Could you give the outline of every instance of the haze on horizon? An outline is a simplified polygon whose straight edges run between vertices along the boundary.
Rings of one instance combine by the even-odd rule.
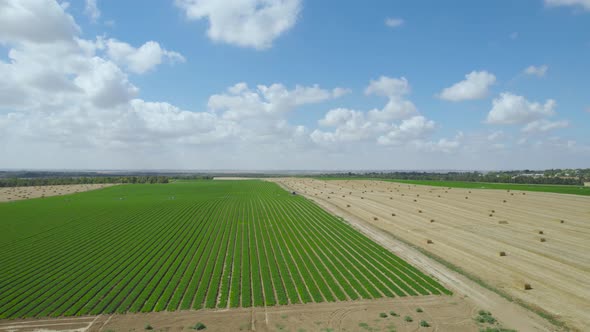
[[[0,0],[0,169],[24,169],[325,170],[440,170],[444,169],[483,170],[581,168],[590,166],[590,4],[589,0],[457,1],[374,1],[370,7],[359,1],[263,0],[226,1],[210,0],[156,0],[146,6],[142,0],[110,1]]]

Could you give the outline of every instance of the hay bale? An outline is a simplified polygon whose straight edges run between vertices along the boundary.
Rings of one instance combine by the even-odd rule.
[[[421,211],[419,208],[418,213],[422,213],[422,209]]]
[[[560,224],[561,222],[562,224],[566,222],[564,220],[560,220]]]
[[[431,224],[432,223],[436,221],[433,219],[430,220]]]
[[[499,256],[503,256],[501,257],[506,256],[506,252],[502,251],[500,251],[499,254]]]
[[[546,242],[546,238],[540,238],[540,242]]]
[[[532,288],[532,287],[529,283],[525,283],[524,286],[524,290],[531,290]]]
[[[379,220],[378,217],[373,217],[374,222],[375,221],[378,221]]]
[[[361,199],[363,199],[365,198],[361,196]]]
[[[392,197],[388,198],[391,200],[394,198]]]
[[[503,203],[507,203],[507,201],[505,200],[503,200]]]
[[[540,234],[544,234],[543,230],[541,230],[537,233]]]
[[[501,224],[507,224],[509,223],[505,220],[502,220],[497,223]]]
[[[465,198],[466,199],[468,199],[467,195]]]
[[[427,239],[426,243],[429,244],[433,244],[433,241],[429,239]]]
[[[347,204],[347,207],[350,208],[352,206],[349,204]]]
[[[489,217],[493,217],[493,214],[489,214]]]
[[[396,216],[396,214],[394,213],[392,213],[391,216]]]

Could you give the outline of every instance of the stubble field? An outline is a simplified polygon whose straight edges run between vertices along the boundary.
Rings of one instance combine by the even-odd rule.
[[[445,260],[514,298],[547,312],[575,329],[583,330],[590,325],[590,256],[590,197],[581,196],[501,190],[486,190],[420,186],[390,182],[354,180],[348,181],[323,181],[311,179],[281,179],[281,184],[333,207],[346,215],[354,216]]]

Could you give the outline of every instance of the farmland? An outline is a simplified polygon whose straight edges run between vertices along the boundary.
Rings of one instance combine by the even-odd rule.
[[[110,313],[173,311],[190,309],[252,307],[426,295],[451,294],[443,286],[363,235],[341,220],[329,214],[303,197],[289,193],[273,183],[258,181],[182,181],[163,185],[122,185],[89,192],[0,204],[1,225],[0,242],[0,319],[9,318],[90,315]]]
[[[590,196],[590,187],[586,186],[564,185],[550,185],[528,184],[502,183],[477,182],[459,181],[420,180],[385,179],[380,179],[361,177],[350,177],[346,178],[330,177],[319,177],[316,179],[325,180],[336,180],[340,181],[355,180],[372,180],[385,181],[409,184],[443,187],[457,188],[478,189],[516,190],[526,191],[558,193]]]
[[[348,180],[323,181],[312,179],[288,179],[276,180],[285,186],[311,198],[347,220],[357,220],[361,226],[368,225],[417,248],[423,253],[440,261],[504,297],[523,304],[560,325],[564,324],[573,330],[585,331],[590,324],[590,316],[586,310],[590,305],[590,244],[587,240],[590,233],[590,197],[540,192],[439,187],[397,183],[384,181]],[[416,264],[414,260],[404,257],[407,261]],[[417,256],[416,263],[423,258]]]

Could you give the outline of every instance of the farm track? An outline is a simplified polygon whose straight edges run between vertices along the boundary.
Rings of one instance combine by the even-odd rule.
[[[173,311],[183,309],[254,307],[423,295],[450,294],[440,284],[373,242],[344,222],[332,216],[303,197],[292,195],[275,184],[262,181],[196,181],[157,185],[129,185],[73,195],[67,201],[58,196],[0,205],[1,225],[12,229],[9,233],[0,235],[5,250],[0,253],[0,293],[0,318],[54,317],[139,312]],[[10,241],[19,227],[25,227],[16,242]],[[38,234],[30,234],[35,225],[42,225]],[[80,211],[84,212],[80,217],[73,218]]]

